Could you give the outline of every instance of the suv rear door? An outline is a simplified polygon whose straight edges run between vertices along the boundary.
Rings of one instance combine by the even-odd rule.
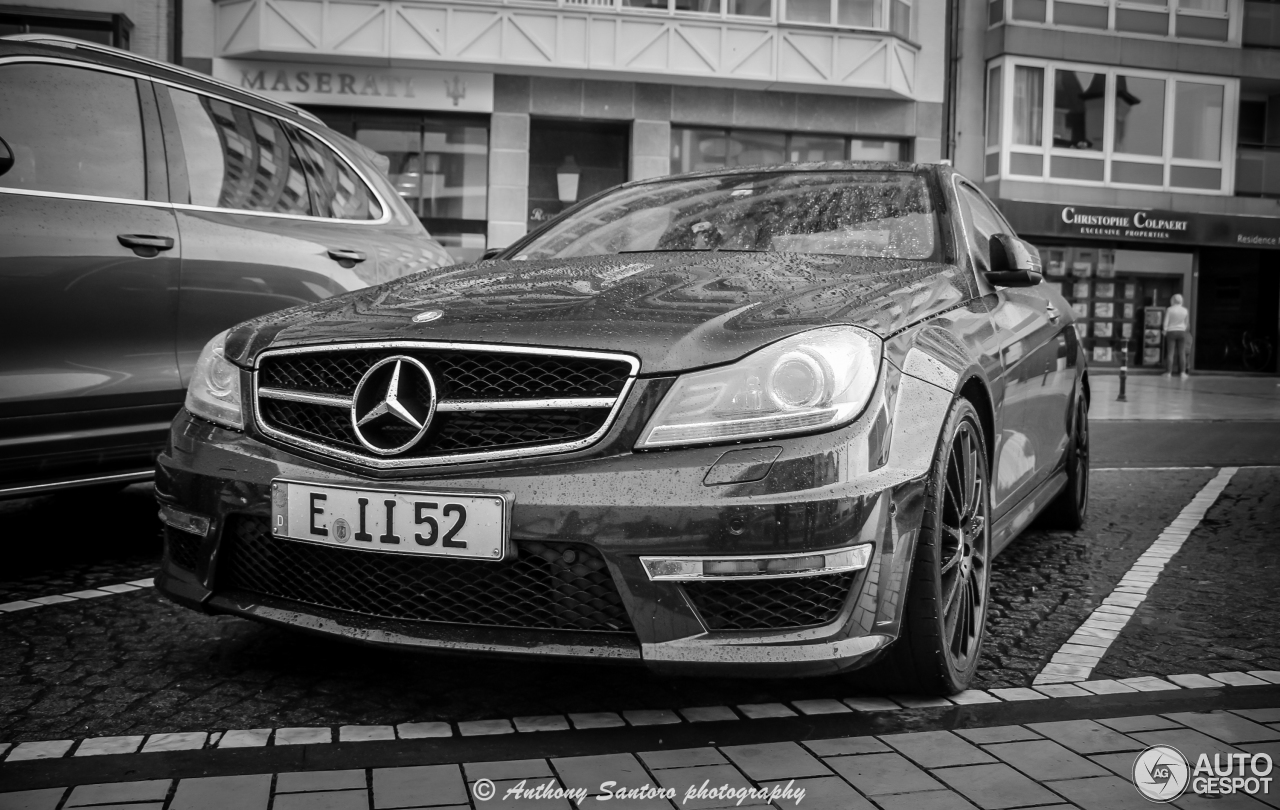
[[[270,113],[197,89],[157,85],[161,118],[164,125],[174,206],[184,245],[179,301],[178,358],[184,385],[204,343],[215,334],[239,322],[286,307],[314,302],[379,282],[377,224],[387,214],[374,194],[348,163],[319,138]]]
[[[62,58],[17,55],[0,60],[0,134],[14,155],[14,165],[0,177],[0,459],[0,482],[30,481],[83,473],[85,463],[98,470],[147,469],[183,396],[173,350],[180,243],[175,216],[168,206],[163,150],[152,84],[123,70]]]

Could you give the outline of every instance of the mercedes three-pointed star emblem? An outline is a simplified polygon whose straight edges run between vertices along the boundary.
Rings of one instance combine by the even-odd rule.
[[[351,418],[356,436],[367,449],[380,455],[390,456],[404,452],[414,446],[427,431],[436,408],[436,390],[434,380],[426,367],[416,359],[402,354],[381,359],[364,374],[356,388],[351,407]]]

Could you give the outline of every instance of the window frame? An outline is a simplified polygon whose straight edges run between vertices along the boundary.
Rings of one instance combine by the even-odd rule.
[[[1127,67],[1007,56],[988,61],[986,77],[989,84],[991,71],[1000,66],[1004,79],[999,102],[1001,131],[994,146],[984,146],[984,161],[998,153],[997,174],[986,174],[985,178],[1157,192],[1168,192],[1231,196],[1234,188],[1236,119],[1230,112],[1236,108],[1239,95],[1239,80],[1234,78],[1138,69]],[[1104,128],[1102,149],[1095,152],[1053,146],[1054,81],[1057,70],[1076,71],[1103,74],[1106,90],[1103,111]],[[1158,79],[1164,82],[1164,130],[1161,156],[1122,153],[1115,150],[1115,96],[1117,77]],[[1177,87],[1179,82],[1221,86],[1223,94],[1222,119],[1220,123],[1220,158],[1215,161],[1174,157],[1174,145]],[[1041,140],[1040,146],[1013,143],[1013,82],[1009,80],[1019,66],[1043,70]],[[1103,168],[1102,181],[1051,176],[1053,157],[1101,161]],[[1162,182],[1157,185],[1118,182],[1112,179],[1113,163],[1162,165]],[[1213,169],[1221,172],[1220,184],[1215,190],[1172,185],[1174,168]],[[1011,156],[1016,154],[1040,157],[1040,175],[1016,174],[1010,170]],[[983,122],[988,119],[992,99],[988,98]],[[984,143],[993,139],[986,133],[984,122]]]
[[[392,221],[393,213],[388,201],[362,169],[328,138],[307,125],[275,113],[211,91],[132,70],[81,60],[50,56],[23,54],[0,58],[0,66],[21,63],[53,64],[117,74],[131,78],[150,87],[159,111],[160,135],[166,148],[166,166],[169,180],[164,200],[134,199],[8,188],[0,189],[0,193],[143,205],[181,210],[205,211],[315,222],[340,223],[355,226],[383,225]],[[173,201],[175,189],[184,188],[187,180],[184,154],[173,149],[174,144],[182,144],[176,130],[171,135],[172,111],[168,94],[157,92],[156,87],[161,85],[204,96],[242,107],[307,132],[336,153],[365,185],[382,210],[382,215],[379,219],[358,220],[201,206]],[[144,135],[147,124],[144,107]],[[147,150],[148,161],[152,152]]]
[[[1221,13],[1181,7],[1182,0],[1166,0],[1163,7],[1138,0],[1045,0],[1045,19],[1041,21],[1013,18],[1013,0],[988,0],[988,29],[1003,24],[1048,28],[1063,28],[1075,31],[1103,31],[1137,38],[1180,41],[1212,46],[1240,47],[1244,12],[1243,0],[1226,0],[1226,11]],[[1055,6],[1059,1],[1075,5],[1106,6],[1108,10],[1106,28],[1073,25],[1056,21]],[[1164,32],[1156,33],[1117,29],[1117,14],[1118,10],[1131,10],[1150,13],[1164,13],[1167,18]],[[1178,17],[1189,17],[1227,21],[1227,36],[1223,40],[1177,35]]]
[[[142,136],[143,176],[143,197],[139,198],[34,189],[28,189],[0,186],[0,194],[6,194],[157,207],[170,207],[170,199],[162,128],[160,124],[155,95],[149,78],[129,71],[90,62],[22,55],[0,58],[0,69],[13,64],[43,63],[122,76],[133,81],[139,106],[140,131]]]

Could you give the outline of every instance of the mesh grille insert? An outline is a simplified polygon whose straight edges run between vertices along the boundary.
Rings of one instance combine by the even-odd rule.
[[[518,542],[518,557],[499,563],[391,554],[322,546],[273,537],[262,519],[240,516],[231,519],[223,538],[231,554],[221,568],[219,586],[253,592],[312,605],[391,619],[501,627],[630,633],[634,632],[617,589],[598,551],[589,545],[557,542]]]
[[[632,372],[631,363],[626,360],[411,346],[345,349],[262,357],[257,377],[259,387],[350,398],[364,375],[383,358],[399,355],[415,358],[430,371],[439,401],[481,402],[465,411],[437,411],[428,431],[416,445],[396,455],[397,460],[429,462],[456,454],[513,452],[577,442],[597,434],[606,426],[613,411],[610,406],[577,408],[509,408],[514,401],[557,399],[610,399],[621,395]],[[265,396],[258,398],[258,414],[264,426],[290,438],[308,441],[332,450],[370,457],[367,448],[359,441],[347,406],[298,402]],[[424,404],[431,396],[420,376],[415,378],[417,388],[400,391]],[[378,427],[390,447],[400,426],[383,423]],[[404,441],[411,441],[416,432],[404,425]],[[485,409],[487,403],[502,403],[507,409]]]
[[[777,579],[739,580],[720,582],[686,582],[681,584],[708,628],[714,630],[761,630],[794,629],[831,623],[839,615],[848,597],[856,571],[817,576]]]
[[[166,526],[163,531],[165,543],[169,557],[173,564],[185,570],[194,572],[198,570],[198,564],[200,557],[201,538],[195,535]]]

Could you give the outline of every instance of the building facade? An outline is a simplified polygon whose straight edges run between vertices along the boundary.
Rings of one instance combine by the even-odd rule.
[[[1081,319],[1079,325],[1096,365],[1165,366],[1158,325],[1173,293],[1183,295],[1192,316],[1194,369],[1276,373],[1276,347],[1280,338],[1280,3],[1272,0],[964,0],[953,36],[958,57],[948,141],[960,170],[983,183],[1019,233],[1040,247],[1049,282],[1059,285]]]
[[[474,259],[487,249],[504,246],[575,201],[620,182],[718,166],[847,158],[937,160],[941,158],[946,36],[945,18],[923,0],[184,0],[182,54],[185,65],[308,108],[334,127],[389,157],[392,177],[429,229],[459,259]]]

